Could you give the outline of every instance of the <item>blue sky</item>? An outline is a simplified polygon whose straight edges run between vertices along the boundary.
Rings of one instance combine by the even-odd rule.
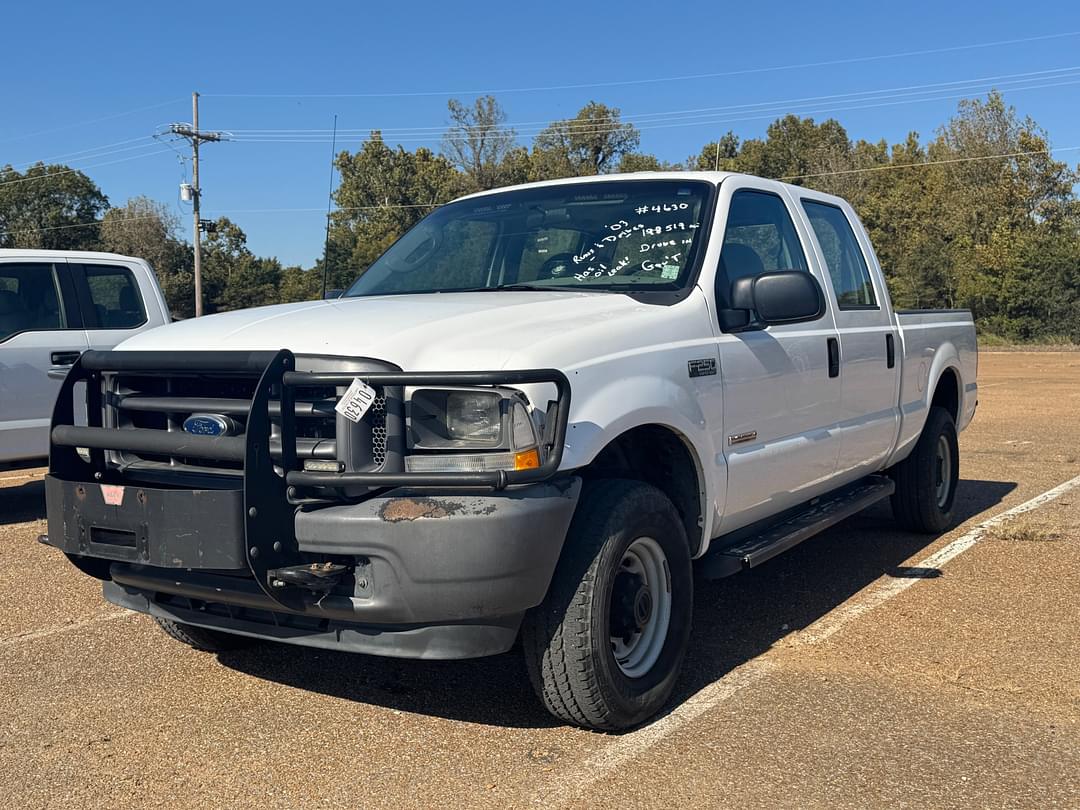
[[[191,119],[191,90],[202,92],[201,127],[236,132],[236,141],[204,147],[202,166],[204,216],[228,215],[246,231],[253,251],[309,267],[322,251],[332,118],[338,114],[339,148],[357,148],[361,131],[409,128],[399,139],[406,147],[437,146],[450,95],[466,100],[485,90],[495,93],[522,134],[538,129],[531,124],[571,116],[591,98],[618,107],[642,129],[642,150],[679,161],[730,128],[743,138],[760,136],[770,121],[787,111],[840,119],[852,137],[900,139],[912,129],[926,137],[956,109],[956,96],[980,94],[993,84],[1002,87],[1007,100],[1048,130],[1053,147],[1080,147],[1080,5],[1074,2],[849,4],[829,3],[464,3],[202,3],[194,18],[188,6],[142,2],[15,3],[5,6],[0,161],[20,167],[43,158],[84,168],[116,206],[141,193],[175,207],[187,229],[191,210],[178,200],[178,184],[190,176],[190,166],[171,148],[149,138],[161,125]],[[250,141],[253,130],[324,130],[312,133],[275,133],[273,142]],[[1058,159],[1080,162],[1079,150],[1057,152]],[[959,49],[963,46],[1039,37],[1029,41]],[[915,51],[917,55],[866,59]]]

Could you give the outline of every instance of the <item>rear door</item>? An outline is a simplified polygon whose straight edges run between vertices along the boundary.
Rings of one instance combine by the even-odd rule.
[[[881,288],[881,275],[870,273],[870,265],[874,258],[868,244],[862,244],[865,235],[847,206],[805,195],[800,200],[814,237],[815,249],[828,272],[830,302],[834,308],[841,349],[841,406],[839,418],[840,448],[837,477],[851,480],[880,468],[895,442],[899,423],[899,335],[888,305],[887,290]]]
[[[830,363],[830,351],[835,352],[838,335],[830,311],[814,322],[769,326],[763,329],[721,334],[718,341],[723,388],[722,434],[714,439],[723,448],[728,470],[728,487],[722,530],[729,531],[768,516],[827,491],[835,472],[840,442],[832,429],[840,403],[841,390],[834,363]],[[822,272],[804,246],[807,235],[802,232],[780,187],[728,178],[720,186],[719,211],[727,212],[715,293],[718,309],[726,309],[731,285],[736,279],[778,270],[798,270],[813,274],[823,285]]]
[[[147,303],[143,298],[137,279],[132,268],[126,265],[103,262],[70,263],[73,281],[80,300],[88,343],[91,349],[100,350],[110,349],[137,332],[148,323]]]
[[[88,345],[73,287],[64,261],[0,259],[0,461],[8,462],[48,456],[48,434],[54,402],[66,372]]]

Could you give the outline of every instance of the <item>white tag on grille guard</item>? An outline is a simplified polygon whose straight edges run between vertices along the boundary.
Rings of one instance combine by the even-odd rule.
[[[349,387],[336,405],[335,410],[346,418],[355,423],[359,422],[370,408],[376,397],[376,390],[358,378],[354,378]]]

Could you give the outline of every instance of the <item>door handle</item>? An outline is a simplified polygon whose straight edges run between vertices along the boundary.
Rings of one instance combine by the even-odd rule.
[[[840,372],[840,363],[838,339],[833,337],[827,338],[828,364],[828,377],[833,378],[838,377]]]
[[[895,365],[895,346],[893,334],[890,333],[885,335],[886,347],[887,368],[893,368]]]
[[[77,351],[59,351],[51,353],[50,357],[52,365],[61,366],[73,365],[78,359],[81,353]]]

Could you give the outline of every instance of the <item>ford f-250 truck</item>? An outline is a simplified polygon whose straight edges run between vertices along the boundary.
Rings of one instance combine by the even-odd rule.
[[[48,542],[103,585],[107,600],[154,616],[167,633],[201,650],[222,650],[256,638],[415,658],[463,658],[507,652],[520,636],[530,678],[546,708],[565,721],[596,729],[625,729],[654,715],[669,698],[690,638],[693,560],[713,578],[753,567],[845,517],[889,495],[899,524],[914,531],[937,533],[950,526],[958,478],[957,435],[976,410],[976,338],[967,311],[895,311],[870,241],[851,207],[841,199],[779,182],[726,173],[652,173],[548,182],[467,196],[433,211],[374,262],[340,299],[239,311],[182,322],[135,337],[113,351],[84,353],[67,377],[54,413],[47,492]],[[74,405],[86,401],[91,423],[74,425]]]

